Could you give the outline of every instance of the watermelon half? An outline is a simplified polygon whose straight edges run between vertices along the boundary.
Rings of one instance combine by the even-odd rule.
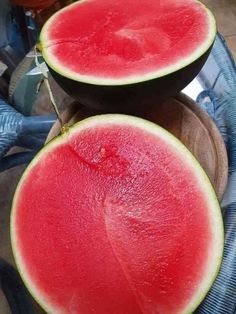
[[[215,20],[211,12],[201,3],[195,0],[141,0],[137,1],[129,0],[81,0],[61,10],[52,16],[43,27],[40,37],[40,44],[43,56],[56,80],[66,92],[87,106],[100,109],[125,111],[153,105],[176,94],[190,82],[198,73],[206,60],[212,46],[216,32]]]
[[[31,293],[48,313],[63,314],[163,314],[192,313],[202,300],[212,284],[220,267],[223,248],[223,227],[221,213],[214,191],[205,173],[186,147],[171,134],[154,124],[140,118],[115,114],[92,117],[79,122],[62,135],[53,140],[42,149],[27,168],[19,184],[14,198],[11,219],[11,237],[14,256],[21,275]]]

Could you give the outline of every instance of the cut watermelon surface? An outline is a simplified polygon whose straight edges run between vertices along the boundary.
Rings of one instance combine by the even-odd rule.
[[[131,83],[162,76],[182,68],[196,60],[210,48],[215,36],[215,21],[210,11],[200,2],[193,0],[141,0],[137,1],[129,0],[81,0],[65,8],[52,16],[44,26],[40,36],[40,41],[43,55],[49,66],[57,72],[72,79],[93,84],[101,84],[114,85]]]
[[[48,313],[65,314],[71,313],[75,314],[166,314],[191,313],[202,300],[216,277],[221,262],[223,247],[223,225],[219,206],[213,190],[206,175],[189,151],[175,138],[166,131],[152,123],[139,118],[122,115],[101,115],[79,122],[65,133],[46,145],[33,160],[25,172],[19,184],[14,198],[11,219],[11,236],[14,256],[21,275],[32,294]]]

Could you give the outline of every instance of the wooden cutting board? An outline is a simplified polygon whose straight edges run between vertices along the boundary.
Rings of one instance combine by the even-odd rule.
[[[161,126],[177,137],[189,149],[199,162],[207,174],[215,190],[219,200],[221,200],[227,185],[228,167],[227,155],[224,143],[220,133],[212,120],[207,113],[200,108],[197,104],[188,97],[181,93],[177,97],[170,99],[164,103],[158,105],[144,114],[138,114],[144,118],[154,122]],[[65,107],[65,109],[62,114],[63,123],[67,123],[68,125],[72,125],[76,122],[90,116],[103,113],[86,108],[75,102]],[[57,121],[52,128],[48,136],[47,142],[60,133],[60,123]]]

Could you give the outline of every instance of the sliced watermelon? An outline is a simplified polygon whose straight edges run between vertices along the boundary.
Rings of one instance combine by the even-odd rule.
[[[73,79],[95,84],[114,85],[141,81],[161,76],[187,65],[208,49],[214,38],[214,19],[207,9],[200,3],[194,0],[168,0],[162,1],[158,0],[143,0],[134,2],[133,0],[83,0],[65,8],[51,18],[44,27],[41,36],[42,47],[44,56],[48,63],[59,72]]]
[[[63,9],[53,15],[43,27],[40,37],[40,43],[43,56],[51,69],[52,73],[61,86],[71,95],[91,107],[126,107],[124,101],[132,103],[136,100],[144,99],[148,97],[150,101],[155,91],[155,100],[162,100],[174,95],[184,87],[197,74],[204,63],[208,55],[216,34],[215,20],[210,11],[200,2],[193,0],[141,0],[137,1],[129,0],[82,0]],[[132,105],[137,107],[137,102]],[[150,84],[142,84],[147,81]]]
[[[28,167],[19,184],[14,198],[11,219],[11,237],[14,256],[21,275],[32,294],[48,313],[109,314],[165,314],[190,313],[197,307],[206,294],[213,282],[219,269],[223,250],[223,227],[221,213],[215,194],[207,176],[189,151],[174,137],[166,131],[152,123],[139,118],[122,115],[102,115],[83,120],[45,146]]]

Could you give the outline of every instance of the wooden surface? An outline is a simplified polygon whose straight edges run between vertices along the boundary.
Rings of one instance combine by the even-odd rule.
[[[181,140],[184,145],[190,150],[199,162],[207,174],[215,189],[219,200],[221,200],[226,187],[228,170],[227,155],[222,137],[214,123],[208,115],[188,97],[180,93],[176,98],[171,99],[162,104],[158,104],[156,107],[141,115],[144,118],[154,122],[166,129],[171,133]],[[76,122],[93,115],[103,113],[101,112],[96,112],[86,108],[74,102],[66,107],[62,115],[63,122],[72,125]],[[60,126],[58,122],[56,122],[49,134],[47,141],[48,141],[60,133]]]

